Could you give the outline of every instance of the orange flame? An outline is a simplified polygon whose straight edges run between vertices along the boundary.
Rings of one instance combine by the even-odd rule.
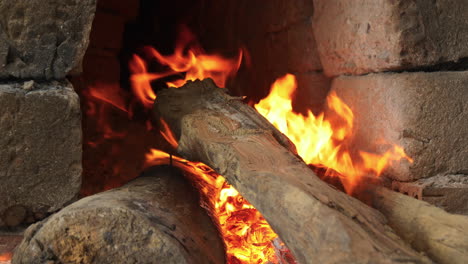
[[[190,173],[191,180],[201,192],[205,198],[206,206],[217,222],[227,250],[228,264],[294,263],[293,257],[259,212],[234,189],[225,179],[203,163],[190,161],[174,156],[171,161],[175,161],[174,165]],[[184,76],[174,81],[166,82],[166,86],[176,88],[182,86],[189,80],[212,78],[218,87],[225,87],[226,81],[238,71],[241,63],[243,54],[241,49],[236,58],[230,59],[214,54],[208,55],[196,44],[192,44],[195,39],[189,31],[184,30],[180,36],[173,55],[164,56],[156,50],[150,47],[146,49],[150,59],[157,61],[169,69],[160,73],[148,73],[148,66],[142,58],[135,54],[130,64],[132,87],[134,94],[146,108],[152,108],[156,95],[152,89],[151,82],[171,75]],[[147,166],[170,163],[168,153],[152,148],[146,157]],[[166,122],[161,118],[161,134],[174,149],[178,147],[178,142]]]
[[[11,252],[7,252],[7,253],[0,254],[0,261],[8,262],[9,264],[8,260],[9,262],[12,258],[12,254]]]
[[[259,264],[266,263],[286,263],[284,259],[287,259],[288,263],[293,263],[292,256],[288,256],[289,252],[285,248],[280,249],[274,246],[273,241],[278,242],[279,238],[263,217],[248,201],[243,198],[233,186],[229,185],[223,177],[215,172],[205,164],[198,162],[192,162],[179,157],[173,156],[174,165],[192,174],[197,178],[191,179],[208,200],[208,206],[218,224],[227,249],[228,263],[250,264],[253,263]],[[170,161],[167,153],[153,148],[146,156],[147,166],[166,164]]]
[[[161,117],[160,121],[162,125],[162,131],[160,131],[161,134],[168,143],[175,149],[178,147],[178,143],[176,139],[175,140],[175,136],[173,133],[170,129],[167,123]]]
[[[180,35],[173,55],[165,56],[155,49],[147,46],[146,50],[151,60],[156,60],[161,64],[169,68],[167,71],[159,73],[149,73],[147,65],[139,55],[134,55],[133,59],[130,64],[132,87],[136,96],[137,96],[145,107],[152,108],[152,102],[156,99],[156,95],[152,89],[151,82],[162,78],[180,73],[184,73],[186,77],[171,81],[166,82],[167,86],[175,88],[183,86],[187,81],[200,79],[211,78],[215,82],[218,87],[225,87],[227,79],[235,75],[240,67],[243,55],[242,50],[239,50],[237,57],[233,59],[225,58],[220,55],[214,54],[205,54],[202,48],[197,44],[192,44],[196,41],[192,34],[188,30],[183,28]]]
[[[362,177],[373,174],[379,176],[390,163],[404,159],[412,162],[401,147],[395,146],[382,155],[359,151],[358,159],[353,157],[346,147],[347,140],[352,136],[354,116],[352,111],[333,91],[327,98],[327,105],[336,115],[325,119],[323,112],[316,116],[310,111],[305,115],[294,113],[292,106],[292,98],[297,86],[296,77],[290,73],[279,79],[272,85],[270,94],[254,106],[257,110],[261,114],[290,139],[296,146],[298,153],[307,164],[330,168],[346,177],[341,181],[349,194]]]

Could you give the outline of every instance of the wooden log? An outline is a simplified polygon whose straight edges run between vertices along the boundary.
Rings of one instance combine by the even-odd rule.
[[[373,186],[371,192],[373,193],[372,206],[384,214],[387,218],[391,227],[404,239],[416,249],[426,253],[434,260],[438,263],[445,264],[463,264],[468,263],[468,216],[451,214],[426,202],[392,191],[383,187]]]
[[[404,189],[399,191],[407,191],[408,195],[393,191],[382,186],[390,186],[388,179],[382,178],[368,177],[356,186],[355,197],[378,210],[387,218],[389,226],[393,228],[397,234],[401,237],[415,249],[425,253],[438,263],[445,264],[461,264],[468,263],[468,216],[449,213],[442,209],[427,202],[414,198],[415,192],[423,193],[421,189]],[[332,178],[326,177],[324,172],[317,168],[313,167],[314,170],[321,179],[338,188],[342,187],[339,182]],[[335,175],[339,175],[339,172],[331,172]]]
[[[169,125],[179,140],[177,151],[186,158],[204,162],[224,176],[238,189],[240,193],[262,213],[272,227],[291,250],[299,263],[423,263],[431,261],[420,255],[401,240],[386,223],[385,218],[380,213],[357,200],[331,187],[319,179],[295,153],[290,141],[252,108],[235,98],[226,94],[226,90],[217,88],[210,79],[202,81],[189,82],[182,88],[164,90],[158,93],[158,98],[155,103],[155,114],[159,120],[161,116]]]
[[[15,252],[12,263],[85,263],[172,263],[176,264],[185,263],[225,263],[225,254],[224,245],[215,226],[205,211],[199,205],[199,194],[183,177],[178,169],[168,166],[157,166],[147,173],[148,177],[140,177],[119,188],[84,198],[70,205],[43,221],[28,228],[24,239]]]

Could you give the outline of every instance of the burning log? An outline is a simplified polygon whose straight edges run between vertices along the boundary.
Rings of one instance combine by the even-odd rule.
[[[232,185],[261,212],[273,228],[292,251],[299,263],[422,263],[431,261],[417,253],[404,243],[386,224],[386,220],[379,212],[336,190],[320,180],[295,153],[295,148],[289,140],[253,109],[239,100],[226,94],[224,89],[217,88],[211,80],[190,82],[178,89],[169,89],[159,92],[155,105],[155,115],[164,119],[178,138],[178,152],[189,159],[202,161],[227,178]]]
[[[199,195],[183,177],[178,169],[168,166],[158,166],[149,170],[140,177],[119,188],[84,198],[45,220],[30,227],[25,234],[25,238],[15,252],[12,263],[123,263],[147,263],[151,262],[164,263],[225,263],[224,247],[216,228],[207,214],[199,205]]]
[[[468,263],[468,216],[451,214],[426,202],[380,187],[373,186],[374,192],[373,203],[373,207],[379,210],[387,217],[389,224],[396,232],[416,249],[427,253],[433,259],[439,263],[454,264],[458,264]]]

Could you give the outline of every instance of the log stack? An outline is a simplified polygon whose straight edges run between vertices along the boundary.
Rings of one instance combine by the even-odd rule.
[[[12,263],[16,264],[39,263],[101,263],[172,263],[176,264],[191,263],[225,263],[225,249],[217,229],[205,211],[199,206],[200,199],[198,193],[183,177],[180,171],[173,167],[162,165],[148,170],[140,177],[122,187],[85,198],[67,207],[42,222],[36,223],[27,230],[24,239],[15,252]]]
[[[211,79],[201,81],[189,82],[181,88],[161,91],[155,104],[155,116],[165,119],[179,140],[178,153],[191,160],[202,161],[226,177],[231,184],[235,186],[244,197],[258,209],[291,250],[299,263],[431,263],[429,259],[421,255],[400,239],[386,223],[385,217],[377,211],[349,196],[336,190],[320,180],[295,153],[295,149],[288,139],[252,108],[237,98],[227,95],[225,90],[216,87]]]

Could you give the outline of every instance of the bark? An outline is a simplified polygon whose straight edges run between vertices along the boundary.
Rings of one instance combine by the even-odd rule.
[[[417,253],[401,240],[386,223],[385,217],[378,212],[355,199],[331,187],[319,179],[295,153],[295,149],[288,139],[252,108],[235,98],[226,94],[224,89],[218,89],[210,79],[203,81],[190,82],[178,89],[169,89],[159,92],[155,105],[155,114],[167,122],[179,140],[178,152],[188,159],[202,161],[227,178],[229,182],[237,188],[241,194],[261,212],[273,228],[292,251],[299,263],[422,263],[431,261]]]
[[[146,176],[140,177],[122,187],[85,198],[65,208],[42,222],[33,225],[26,231],[24,239],[15,252],[12,263],[100,263],[201,263],[225,263],[224,247],[216,228],[207,214],[199,205],[199,197],[197,192],[183,177],[179,170],[169,166],[158,166],[146,172]]]
[[[468,263],[468,216],[451,214],[426,202],[380,187],[374,187],[373,206],[381,212],[387,217],[389,224],[397,233],[417,250],[425,252],[434,260],[442,264],[461,264]]]

